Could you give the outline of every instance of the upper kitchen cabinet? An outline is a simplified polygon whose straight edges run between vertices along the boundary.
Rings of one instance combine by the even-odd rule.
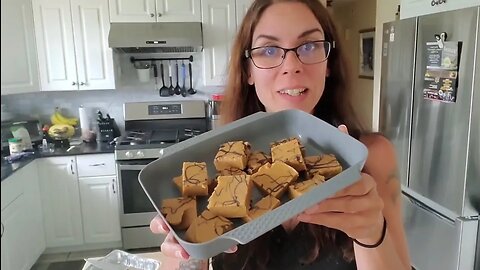
[[[109,0],[110,6],[110,21],[113,22],[201,22],[200,0]]]
[[[41,90],[49,91],[62,90],[80,90],[111,89],[115,88],[112,51],[108,45],[108,34],[110,27],[108,5],[108,0],[33,0],[33,9],[38,56]]]
[[[202,0],[202,9],[204,49],[204,80],[206,86],[221,86],[226,84],[227,65],[229,61],[231,50],[237,30],[237,25],[239,26],[252,0]]]
[[[1,5],[1,95],[39,91],[38,74],[38,67],[36,54],[32,5],[30,0],[2,0]]]
[[[480,6],[480,0],[457,0],[453,1],[441,0],[401,0],[400,18],[402,19],[407,18],[430,14],[447,11],[466,8],[469,7]]]

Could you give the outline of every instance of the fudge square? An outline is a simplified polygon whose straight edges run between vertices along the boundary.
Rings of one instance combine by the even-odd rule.
[[[271,149],[272,162],[281,161],[292,167],[298,171],[305,171],[306,167],[302,151],[302,146],[298,139],[294,138],[289,139],[278,142],[272,144]]]
[[[182,194],[184,197],[193,196],[208,196],[208,176],[206,164],[205,162],[184,162],[182,170]]]
[[[229,169],[235,168],[241,170],[245,169],[250,153],[250,145],[248,142],[240,141],[231,141],[233,142],[228,142],[221,145],[214,159],[214,163],[216,170],[220,172]]]
[[[229,175],[227,176],[221,176],[217,177],[218,184],[209,199],[207,208],[213,213],[217,215],[229,218],[238,218],[247,216],[250,205],[251,192],[253,184],[249,175]]]
[[[277,161],[272,164],[268,163],[259,168],[258,172],[251,176],[253,181],[258,187],[265,195],[271,195],[277,198],[281,197],[290,184],[297,180],[299,175],[297,171],[292,167],[281,161]]]

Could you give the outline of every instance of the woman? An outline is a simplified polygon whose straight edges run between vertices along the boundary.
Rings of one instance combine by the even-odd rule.
[[[358,139],[368,147],[369,154],[360,180],[271,231],[243,246],[235,247],[228,253],[221,254],[213,258],[213,269],[359,269],[363,270],[410,269],[410,262],[401,215],[400,185],[396,175],[396,165],[394,148],[388,140],[378,134],[364,133],[348,101],[349,81],[346,66],[334,25],[326,10],[318,0],[255,0],[244,19],[232,50],[228,81],[221,113],[227,123],[259,111],[274,112],[287,109],[299,109],[314,115],[346,132],[348,127],[351,135]],[[188,254],[177,244],[172,236],[168,235],[162,246],[162,253],[188,259]],[[166,226],[157,218],[150,223],[152,231],[166,233]]]

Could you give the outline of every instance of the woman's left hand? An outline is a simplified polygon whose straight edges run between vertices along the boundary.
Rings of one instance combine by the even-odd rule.
[[[361,173],[361,179],[353,184],[338,192],[333,196],[324,200],[310,208],[298,216],[298,220],[302,222],[317,224],[343,231],[350,237],[366,244],[375,244],[381,236],[383,225],[383,201],[377,192],[375,180],[369,175],[365,173]]]

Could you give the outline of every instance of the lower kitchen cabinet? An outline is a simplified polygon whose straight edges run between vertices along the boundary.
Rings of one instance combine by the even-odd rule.
[[[47,248],[77,245],[84,244],[83,235],[82,220],[78,181],[75,156],[69,156],[65,157],[57,157],[43,158],[38,160],[38,169],[39,171],[45,230]]]
[[[121,239],[118,204],[118,187],[115,174],[110,176],[84,177],[79,177],[80,195],[82,210],[84,237],[85,243],[100,243],[118,241],[122,240]]]
[[[45,239],[41,206],[38,174],[36,160],[29,164],[2,181],[1,188],[2,201],[1,206],[1,270],[26,270],[30,269],[45,249]]]

